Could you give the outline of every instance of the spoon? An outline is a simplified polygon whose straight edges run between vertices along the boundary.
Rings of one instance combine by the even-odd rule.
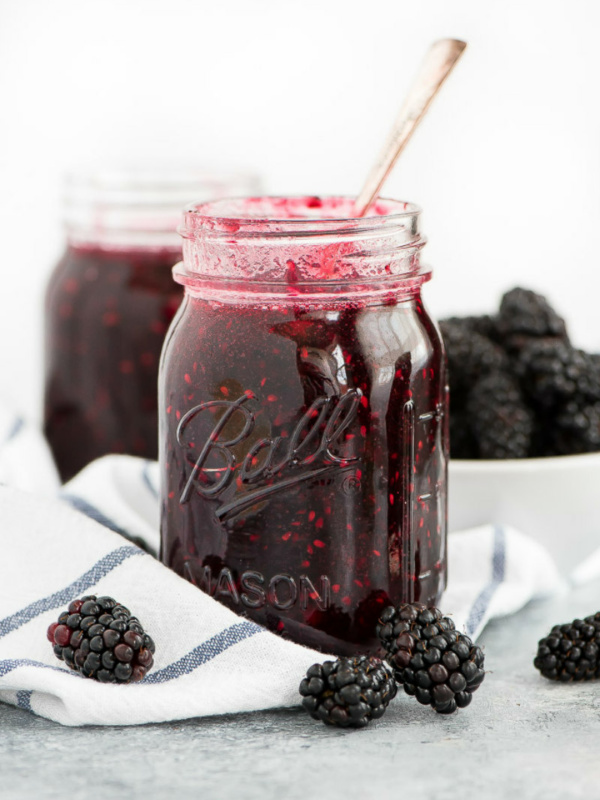
[[[355,203],[354,213],[356,217],[363,217],[379,194],[381,187],[392,170],[399,156],[427,111],[433,99],[452,70],[467,46],[465,42],[455,39],[443,39],[434,43],[429,50],[413,85],[394,123],[389,136],[378,158],[374,164]]]

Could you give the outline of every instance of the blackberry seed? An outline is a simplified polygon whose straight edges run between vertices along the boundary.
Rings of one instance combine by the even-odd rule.
[[[114,669],[114,674],[117,680],[125,683],[129,682],[132,676],[133,670],[131,664],[118,662]]]
[[[83,616],[97,616],[100,610],[99,605],[90,599],[82,604],[81,608],[81,612]]]
[[[64,647],[65,646],[69,645],[72,632],[72,630],[65,625],[60,625],[55,629],[54,636],[54,640],[56,644]]]
[[[132,661],[134,654],[134,650],[127,645],[122,643],[116,646],[114,650],[115,657],[120,661],[128,663]]]
[[[120,633],[114,630],[110,629],[103,632],[103,640],[107,648],[112,649],[118,644],[121,638]]]

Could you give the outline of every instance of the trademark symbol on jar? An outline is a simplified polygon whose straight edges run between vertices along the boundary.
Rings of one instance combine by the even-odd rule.
[[[355,475],[349,475],[343,480],[342,485],[342,491],[347,495],[351,495],[356,493],[360,490],[361,486],[361,482],[359,478]]]

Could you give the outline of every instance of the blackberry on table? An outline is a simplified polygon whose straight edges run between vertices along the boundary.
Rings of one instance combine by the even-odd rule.
[[[79,672],[85,677],[92,678],[104,683],[127,683],[141,681],[153,665],[154,641],[144,630],[138,619],[126,608],[112,598],[90,595],[71,602],[67,610],[60,615],[57,622],[50,625],[47,635],[54,648],[55,655],[72,669]]]
[[[359,728],[366,727],[372,719],[377,719],[383,715],[389,703],[396,694],[397,688],[390,669],[384,662],[374,657],[359,656],[351,658],[345,658],[312,665],[300,685],[299,690],[303,698],[301,703],[314,719],[320,720],[329,725],[345,728]]]
[[[545,297],[530,290],[517,287],[503,295],[496,323],[496,330],[502,344],[510,351],[518,351],[530,338],[551,337],[567,340],[566,323],[550,305]]]
[[[534,402],[542,408],[553,408],[574,398],[583,398],[591,401],[600,400],[600,371],[592,356],[581,350],[576,349],[566,342],[548,338],[529,342],[520,353],[517,365],[517,370],[524,389]]]
[[[539,640],[537,653],[533,663],[543,676],[551,680],[570,682],[595,679],[600,677],[600,611],[594,615],[588,616],[584,620],[576,619],[566,624],[554,625],[549,635]]]
[[[468,416],[480,457],[487,459],[525,458],[530,454],[534,422],[534,414],[526,405],[516,381],[507,373],[493,373],[480,379],[473,387],[467,405]]]
[[[427,608],[420,604],[404,604],[397,608],[389,607],[382,614],[376,630],[393,668],[396,681],[403,686],[405,693],[416,698],[421,704],[429,705],[440,714],[449,714],[470,704],[473,692],[480,686],[485,677],[483,652],[469,637],[455,630],[453,622],[436,608]]]

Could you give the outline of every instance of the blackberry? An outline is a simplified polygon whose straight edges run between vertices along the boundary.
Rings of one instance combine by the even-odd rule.
[[[469,416],[465,410],[454,410],[451,402],[451,409],[449,426],[450,428],[450,454],[452,459],[476,459],[478,456],[478,450],[475,438],[472,430]]]
[[[600,370],[593,356],[575,348],[563,341],[547,338],[529,342],[520,353],[517,364],[517,373],[521,379],[523,387],[534,403],[543,409],[554,408],[574,398],[586,399],[593,402],[600,399]]]
[[[495,317],[488,315],[480,315],[478,316],[452,317],[444,319],[441,324],[445,326],[449,324],[453,326],[460,325],[468,330],[473,331],[495,342],[497,336],[496,325],[496,321]]]
[[[397,608],[389,607],[383,612],[377,627],[377,633],[392,665],[397,682],[403,686],[405,693],[416,698],[421,704],[429,705],[440,714],[449,714],[470,704],[473,692],[480,686],[485,677],[483,652],[469,637],[455,630],[452,620],[443,616],[439,609],[426,607],[419,604],[406,604]]]
[[[555,418],[552,433],[553,450],[556,455],[567,455],[600,451],[600,401],[590,404],[575,400],[566,405]]]
[[[533,663],[543,676],[551,680],[566,682],[589,680],[600,677],[600,612],[582,619],[576,619],[569,623],[554,626],[549,635],[539,640],[537,654]]]
[[[486,337],[474,331],[460,320],[455,318],[440,322],[440,328],[443,336],[447,357],[451,401],[456,409],[461,407],[473,383],[480,377],[490,372],[505,369],[507,365],[507,356],[499,347]]]
[[[532,338],[547,337],[557,337],[568,342],[565,322],[550,305],[545,297],[532,291],[517,287],[503,295],[496,323],[496,331],[502,345],[508,350],[513,352],[518,351]]]
[[[72,601],[69,606],[48,629],[47,635],[54,648],[55,655],[72,669],[81,673],[84,677],[93,678],[104,683],[127,683],[141,681],[153,665],[154,642],[144,630],[138,619],[132,616],[130,611],[110,597],[98,597],[91,595]]]
[[[391,660],[400,651],[406,651],[408,646],[412,646],[414,640],[429,639],[442,633],[455,630],[454,623],[451,618],[444,616],[440,610],[434,607],[430,608],[422,604],[415,603],[411,604],[403,604],[397,607],[389,606],[384,609],[378,621],[376,628],[376,634],[385,650],[387,655]]]
[[[473,387],[467,405],[468,416],[480,457],[486,459],[526,458],[530,453],[534,424],[534,414],[526,405],[516,381],[507,373],[493,373],[480,379]]]
[[[359,656],[351,658],[345,658],[312,665],[300,685],[299,690],[303,698],[301,703],[314,719],[320,720],[329,725],[345,728],[351,727],[358,728],[366,727],[371,720],[382,716],[391,700],[395,697],[397,689],[392,673],[387,664],[375,657]]]

